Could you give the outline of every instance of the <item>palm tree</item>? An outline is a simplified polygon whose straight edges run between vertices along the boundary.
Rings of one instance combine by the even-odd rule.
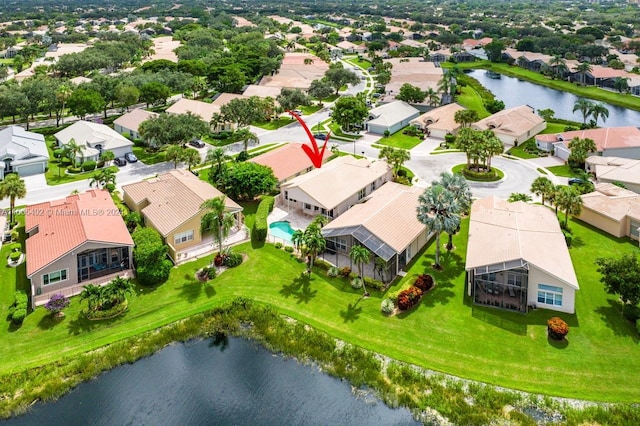
[[[176,169],[179,162],[183,161],[185,148],[180,145],[170,145],[166,150],[166,159],[174,162],[174,169]]]
[[[61,124],[64,124],[64,118],[65,104],[66,100],[70,97],[72,93],[72,89],[66,84],[61,84],[56,91],[56,95],[57,99],[61,101],[61,115],[60,113],[61,120]]]
[[[478,121],[479,117],[477,111],[468,109],[464,109],[455,112],[454,117],[454,121],[459,124],[463,128],[470,127],[471,124]]]
[[[570,214],[574,216],[580,214],[582,207],[583,202],[581,197],[578,191],[572,186],[562,186],[559,190],[556,202],[557,207],[565,211],[565,215],[564,226],[566,229],[568,222],[568,218]]]
[[[554,73],[557,77],[561,77],[563,73],[567,70],[566,62],[564,58],[560,55],[555,55],[551,60],[550,58],[549,65],[554,68]]]
[[[24,198],[27,192],[25,182],[16,174],[8,174],[0,184],[0,199],[10,198],[10,226],[13,226],[14,222],[14,216],[15,202],[16,198]]]
[[[102,288],[93,284],[89,284],[84,286],[82,291],[80,295],[80,300],[87,300],[89,310],[93,311],[98,310],[101,304],[102,294],[103,293]]]
[[[214,232],[214,241],[217,241],[219,245],[219,253],[222,253],[224,239],[227,238],[231,229],[235,223],[235,218],[233,214],[225,211],[225,196],[222,196],[207,200],[200,207],[209,210],[202,216],[200,229],[201,235],[207,232]]]
[[[587,62],[582,62],[580,63],[574,67],[574,71],[581,74],[581,84],[584,85],[585,83],[586,77],[586,73],[590,72],[593,69],[591,65]]]
[[[104,168],[94,174],[89,183],[91,188],[94,184],[99,188],[104,188],[111,184],[115,185],[116,178],[116,174],[112,169],[108,168]]]
[[[460,213],[465,214],[469,212],[472,202],[472,194],[468,185],[467,182],[462,175],[443,172],[440,176],[440,181],[432,181],[432,185],[442,185],[447,190],[451,192],[456,199],[460,207]],[[449,251],[453,249],[453,236],[459,231],[459,227],[454,233],[448,233],[448,240],[446,248]]]
[[[108,286],[110,290],[111,301],[111,305],[115,305],[121,303],[126,299],[126,295],[133,293],[135,287],[130,278],[123,278],[118,276],[110,282]]]
[[[183,152],[182,159],[182,160],[186,162],[188,165],[188,170],[191,171],[192,167],[200,163],[201,159],[200,154],[197,150],[193,149],[187,149]]]
[[[312,223],[305,229],[304,234],[304,243],[306,251],[308,258],[307,273],[311,273],[312,267],[319,253],[323,252],[326,248],[326,241],[322,235],[320,229],[317,225]]]
[[[616,77],[613,85],[614,89],[618,91],[619,93],[626,92],[628,93],[629,89],[630,89],[628,81],[630,80],[629,78],[621,77]]]
[[[105,166],[109,166],[112,160],[113,161],[115,158],[115,154],[111,151],[103,151],[100,155],[100,160],[104,162],[105,164]]]
[[[77,163],[76,159],[79,155],[81,159],[81,164],[84,160],[84,156],[83,147],[77,144],[75,139],[71,138],[64,146],[64,156],[69,159],[72,163],[75,168]]]
[[[440,234],[443,232],[454,233],[459,228],[460,222],[460,204],[451,191],[446,190],[441,184],[429,186],[419,197],[419,205],[417,208],[417,219],[426,226],[428,230],[436,234],[436,249],[435,268],[440,269]]]
[[[548,178],[543,176],[538,176],[532,183],[530,190],[532,192],[537,196],[541,196],[543,206],[545,203],[545,199],[549,197],[549,196],[554,190],[555,186]]]
[[[482,144],[482,148],[486,159],[487,171],[491,171],[491,160],[493,156],[503,153],[504,149],[504,144],[495,134],[491,129],[487,129],[487,130],[483,132],[484,139]]]
[[[609,115],[609,110],[601,103],[595,103],[592,107],[590,112],[595,121],[596,127],[597,125],[599,117],[600,118],[602,118],[603,123],[605,122]]]
[[[511,193],[507,200],[510,203],[519,201],[528,202],[532,201],[532,200],[531,196],[525,193]]]
[[[593,102],[585,98],[579,98],[574,104],[572,112],[580,111],[583,116],[583,124],[587,125],[586,124],[587,119],[591,113],[593,106]]]
[[[410,151],[404,149],[389,147],[391,146],[385,146],[380,150],[379,154],[379,158],[385,160],[392,168],[393,180],[396,180],[399,172],[406,161],[410,160]]]
[[[209,177],[211,182],[216,185],[220,185],[221,181],[225,174],[226,170],[226,163],[227,157],[225,153],[224,149],[219,147],[214,149],[208,149],[205,160],[207,162],[211,162],[211,169]]]
[[[304,232],[301,230],[297,229],[292,233],[291,240],[294,247],[300,253],[300,249],[304,243]]]
[[[440,105],[441,100],[436,91],[432,88],[428,88],[425,92],[427,102],[429,106],[435,106],[433,107]]]
[[[363,287],[365,297],[368,296],[364,280],[364,265],[369,263],[370,259],[370,251],[363,246],[355,245],[351,247],[349,255],[352,261],[358,265],[359,277],[361,279]]]
[[[249,130],[249,128],[243,128],[236,131],[236,136],[239,140],[243,142],[244,146],[244,150],[246,153],[248,149],[248,145],[250,141],[259,141],[259,139],[257,135]]]
[[[322,215],[319,215],[315,216],[311,223],[314,224],[320,228],[320,229],[329,223],[329,219],[326,216]]]

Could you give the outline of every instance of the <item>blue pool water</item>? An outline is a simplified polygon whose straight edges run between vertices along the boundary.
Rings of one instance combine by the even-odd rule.
[[[285,221],[281,221],[277,222],[274,222],[269,225],[270,230],[270,234],[276,237],[284,240],[288,242],[292,241],[291,237],[294,231],[291,227],[289,222]]]

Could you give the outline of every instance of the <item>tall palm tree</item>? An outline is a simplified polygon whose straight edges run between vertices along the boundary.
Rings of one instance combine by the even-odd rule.
[[[326,241],[322,235],[320,229],[317,225],[312,223],[304,230],[304,244],[308,258],[307,271],[310,274],[315,261],[319,253],[323,252],[326,248]]]
[[[419,204],[417,208],[417,219],[426,226],[428,230],[436,234],[436,250],[435,267],[441,269],[440,258],[440,234],[443,232],[454,233],[460,225],[460,213],[461,209],[458,200],[453,196],[452,192],[445,189],[441,184],[429,186],[419,197]]]
[[[482,144],[482,148],[486,159],[487,171],[491,171],[491,160],[493,156],[503,153],[504,149],[504,144],[495,134],[491,129],[487,129],[487,130],[483,132],[484,139]]]
[[[441,100],[437,92],[432,88],[428,88],[425,92],[427,102],[429,106],[435,106],[433,107],[440,105]]]
[[[543,206],[545,203],[545,201],[554,190],[555,186],[548,178],[543,176],[538,176],[532,183],[530,190],[532,192],[536,195],[541,196]]]
[[[447,190],[451,192],[459,204],[461,214],[465,214],[469,212],[472,202],[472,194],[468,185],[467,182],[462,175],[443,172],[440,176],[440,181],[432,181],[432,185],[442,185]],[[453,236],[459,231],[458,227],[455,232],[448,233],[448,240],[446,248],[449,251],[453,249]]]
[[[574,67],[574,71],[581,74],[581,84],[584,85],[586,80],[586,73],[590,72],[593,69],[590,63],[586,62],[582,62],[580,63]]]
[[[72,163],[75,168],[77,161],[77,157],[80,156],[81,160],[81,164],[84,160],[84,154],[82,145],[77,144],[74,138],[71,138],[64,146],[64,156],[69,159]]]
[[[180,145],[170,145],[166,150],[166,159],[174,162],[174,169],[176,169],[178,163],[183,161],[185,148]]]
[[[84,300],[86,299],[88,303],[88,307],[90,311],[94,311],[98,309],[101,303],[102,293],[102,288],[93,284],[89,284],[84,286],[82,291],[80,295],[80,300]]]
[[[349,255],[352,261],[357,264],[359,273],[359,277],[362,282],[364,294],[365,297],[368,296],[364,280],[364,265],[369,263],[370,259],[370,251],[363,246],[355,245],[351,247]]]
[[[566,63],[565,59],[560,55],[555,55],[554,57],[549,60],[549,64],[552,68],[553,66],[554,73],[557,77],[561,77],[563,73],[567,70]]]
[[[124,302],[127,294],[132,294],[135,288],[134,284],[132,283],[130,278],[123,278],[118,276],[110,282],[108,286],[111,291],[112,305],[115,305]]]
[[[220,185],[221,181],[225,174],[226,170],[226,163],[227,157],[223,148],[218,147],[214,149],[208,149],[205,160],[207,162],[211,162],[211,169],[209,177],[211,182],[216,185]]]
[[[291,238],[292,244],[293,244],[295,249],[296,249],[299,253],[301,248],[304,243],[304,232],[301,230],[297,229],[292,233]]]
[[[252,141],[259,141],[259,139],[257,135],[249,130],[250,129],[245,127],[240,129],[236,131],[236,136],[239,140],[243,142],[243,147],[245,152],[247,152],[249,143]]]
[[[107,187],[107,185],[111,184],[115,185],[116,178],[116,174],[112,169],[108,168],[104,168],[94,174],[89,183],[91,188],[94,184],[99,188],[103,188]]]
[[[629,85],[628,81],[631,79],[628,78],[620,77],[616,77],[613,85],[614,89],[618,91],[620,93],[624,92],[628,93],[630,88]]]
[[[14,216],[15,202],[16,198],[21,198],[25,197],[27,192],[25,182],[16,174],[8,174],[0,184],[0,199],[10,198],[10,225],[13,226],[14,222]]]
[[[207,232],[214,232],[214,241],[218,243],[219,247],[219,253],[222,253],[224,239],[227,238],[231,229],[235,223],[235,216],[231,213],[225,211],[225,197],[221,196],[207,200],[200,207],[208,210],[201,219],[201,224],[200,229],[201,235]]]
[[[555,204],[562,210],[564,210],[565,214],[564,226],[566,229],[568,222],[568,218],[570,214],[574,216],[579,215],[582,209],[583,202],[581,197],[578,191],[572,186],[562,186],[559,190],[557,199]]]
[[[601,103],[595,103],[592,107],[590,112],[592,116],[595,121],[596,126],[597,126],[599,117],[600,118],[602,118],[603,123],[607,121],[606,120],[609,116],[609,110]]]
[[[200,163],[201,159],[200,154],[197,150],[193,149],[186,149],[183,153],[182,159],[188,164],[188,170],[191,171],[192,167]]]
[[[327,217],[323,215],[319,215],[315,216],[311,223],[317,225],[320,229],[330,222],[329,221],[328,217]]]
[[[56,91],[56,95],[57,99],[61,102],[61,115],[60,113],[61,120],[61,124],[64,124],[64,116],[65,106],[66,100],[70,97],[72,93],[72,89],[67,84],[63,83],[58,87]]]
[[[586,120],[591,114],[592,109],[594,104],[593,102],[585,98],[580,97],[575,103],[573,107],[572,112],[580,111],[583,116],[583,124],[587,125],[586,124]]]

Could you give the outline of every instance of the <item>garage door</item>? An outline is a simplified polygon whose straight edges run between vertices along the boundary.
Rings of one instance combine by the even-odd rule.
[[[21,176],[30,176],[44,172],[43,165],[42,163],[36,163],[32,164],[24,165],[17,167],[16,168],[16,172]]]

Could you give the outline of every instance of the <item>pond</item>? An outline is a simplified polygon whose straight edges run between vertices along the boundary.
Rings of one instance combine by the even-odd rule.
[[[554,117],[576,121],[582,124],[583,118],[579,111],[573,114],[572,110],[576,101],[579,97],[573,94],[561,91],[503,75],[498,79],[480,68],[467,73],[476,79],[495,95],[497,99],[504,102],[506,109],[526,104],[538,110],[548,108],[552,109],[555,113]],[[605,103],[603,103],[609,111],[609,116],[604,123],[600,118],[598,122],[600,127],[637,126],[640,121],[640,112]]]
[[[316,367],[300,364],[294,359],[278,356],[247,340],[231,338],[222,342],[196,341],[171,345],[149,357],[104,373],[95,380],[83,384],[54,403],[35,404],[27,414],[1,423],[10,425],[63,424],[120,425],[124,424],[147,425],[305,425],[326,424],[355,425],[418,425],[408,410],[390,408],[366,391],[352,391],[350,384],[322,373]]]

